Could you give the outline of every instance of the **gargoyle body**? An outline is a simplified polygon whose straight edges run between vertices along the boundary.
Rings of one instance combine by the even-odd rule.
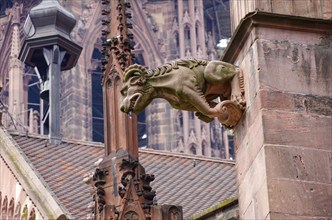
[[[194,111],[199,118],[206,122],[212,121],[214,117],[218,117],[219,121],[227,127],[234,127],[242,114],[245,104],[243,93],[241,90],[240,69],[231,64],[220,61],[208,61],[189,58],[191,59],[180,59],[164,65],[152,70],[147,70],[142,66],[135,64],[128,67],[125,71],[123,86],[121,93],[124,98],[121,107],[121,111],[131,114],[131,112],[138,113],[142,111],[154,98],[162,98],[167,100],[173,108],[190,111]],[[220,98],[220,103],[216,102],[216,98]]]

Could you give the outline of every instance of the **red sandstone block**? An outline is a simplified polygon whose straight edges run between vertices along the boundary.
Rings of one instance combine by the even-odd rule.
[[[293,215],[298,216],[309,216],[332,217],[332,184],[319,184],[311,182],[303,181],[295,181],[284,179],[278,178],[280,179],[268,179],[269,206],[272,213],[281,213]]]
[[[273,213],[269,213],[269,215],[264,219],[267,220],[273,219],[280,220],[329,220],[332,218],[328,217],[324,217],[316,216],[318,217],[312,216],[302,216],[292,215],[280,213],[271,212]]]
[[[330,60],[332,60],[332,54],[329,47],[327,46],[328,42],[323,41],[324,36],[313,36],[315,41],[310,46],[307,43],[299,44],[292,43],[287,37],[291,37],[296,41],[296,33],[289,32],[289,33],[277,40],[257,40],[258,63],[260,70],[259,79],[260,77],[260,89],[270,89],[299,94],[310,94],[314,96],[324,96],[329,97],[332,93],[332,82],[331,77],[332,67],[330,64]]]
[[[268,12],[272,12],[271,11],[272,0],[256,0],[256,5],[257,5],[256,7],[260,10]]]
[[[260,93],[261,107],[265,109],[285,111],[296,112],[308,114],[312,114],[326,116],[332,116],[332,98],[325,96],[318,96],[298,94],[284,92],[280,91],[272,90],[261,90]]]
[[[260,188],[254,196],[255,212],[255,219],[262,219],[266,218],[266,217],[270,211],[268,199],[268,194],[267,185],[264,185],[260,187]]]
[[[241,182],[250,166],[254,163],[253,162],[256,158],[258,153],[261,149],[263,145],[264,137],[262,123],[261,119],[261,115],[258,115],[256,120],[255,121],[252,126],[248,127],[248,130],[250,130],[239,145],[239,147],[236,153],[236,158],[238,177],[238,182]]]
[[[325,19],[331,19],[332,17],[332,0],[326,0],[321,3],[322,6],[320,7],[322,10],[322,18]]]
[[[292,0],[272,0],[271,2],[272,6],[271,6],[273,9],[273,13],[286,14],[292,14],[293,9],[292,4]]]
[[[240,194],[239,203],[239,207],[241,207],[240,213],[245,213],[247,208],[251,205],[249,204],[255,201],[253,199],[256,194],[260,191],[262,187],[266,187],[266,177],[265,156],[264,149],[261,149],[255,156],[254,161],[250,164],[245,164],[241,162],[243,162],[237,158],[237,170],[238,174],[237,177],[239,196]],[[238,167],[245,165],[247,167]]]
[[[261,106],[260,102],[260,98],[258,95],[253,101],[251,106],[248,106],[244,113],[243,117],[240,120],[237,126],[236,126],[234,130],[235,136],[235,140],[236,146],[240,146],[243,142],[243,140],[246,136],[248,132],[248,129],[254,124],[256,120],[262,120],[257,117],[261,117],[260,110]]]
[[[331,172],[329,157],[329,153],[325,151],[321,150],[302,148],[291,146],[283,146],[268,145],[264,146],[265,151],[266,165],[267,174],[268,178],[277,178],[288,179],[296,181],[309,181],[319,183],[331,184],[332,177]]]
[[[307,115],[296,113],[277,111],[271,111],[263,110],[262,117],[263,117],[264,139],[264,144],[288,145],[311,148],[320,149],[331,151],[332,145],[332,117],[322,117]]]

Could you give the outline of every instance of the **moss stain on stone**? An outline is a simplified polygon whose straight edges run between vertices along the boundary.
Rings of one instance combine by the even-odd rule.
[[[201,218],[218,210],[221,210],[225,208],[229,205],[239,199],[237,198],[239,197],[235,196],[227,199],[221,202],[216,205],[210,207],[196,214],[195,214],[188,219],[191,220],[196,220],[201,219]]]

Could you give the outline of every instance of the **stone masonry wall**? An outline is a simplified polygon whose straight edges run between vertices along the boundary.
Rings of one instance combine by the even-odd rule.
[[[270,0],[260,0],[240,1],[235,0],[230,1],[231,7],[231,17],[232,31],[234,32],[240,21],[248,13],[256,10],[275,13],[291,15],[304,16],[313,18],[330,19],[332,18],[332,0]]]
[[[261,27],[255,27],[251,31],[235,61],[244,70],[247,107],[244,117],[236,128],[235,132],[237,151],[237,162],[239,197],[240,219],[329,219],[332,215],[332,102],[331,98],[332,92],[332,64],[331,35],[323,35],[319,33]]]

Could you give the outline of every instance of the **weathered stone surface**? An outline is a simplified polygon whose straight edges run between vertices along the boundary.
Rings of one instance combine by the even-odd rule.
[[[267,220],[273,219],[282,220],[329,220],[332,218],[328,217],[322,217],[306,216],[302,216],[292,215],[280,213],[271,213],[264,219]]]
[[[326,151],[320,150],[303,148],[299,147],[289,146],[283,146],[265,145],[265,157],[270,159],[266,161],[266,169],[270,171],[266,175],[271,178],[277,178],[288,179],[294,181],[308,181],[328,184],[332,184],[331,179],[331,173],[329,165],[329,155]]]
[[[239,194],[242,197],[239,201],[240,213],[243,213],[239,216],[244,219],[261,219],[268,214],[268,209],[264,208],[268,202],[267,189],[264,193],[264,186],[266,190],[266,167],[261,165],[265,163],[264,149],[263,149],[258,152],[257,156],[251,165],[250,165],[248,170],[244,173],[243,178],[240,172],[238,172]],[[256,199],[257,197],[261,198],[265,198],[265,202]],[[238,157],[237,159],[237,166],[241,163]],[[256,212],[258,213],[264,216],[257,216]],[[256,208],[260,210],[255,211]]]
[[[255,120],[253,125],[247,128],[249,132],[250,131],[240,144],[239,146],[240,146],[237,152],[236,163],[237,161],[236,167],[237,165],[238,178],[237,176],[238,182],[242,182],[244,177],[248,171],[248,170],[253,163],[257,158],[256,158],[258,153],[261,149],[263,145],[264,137],[261,117],[259,115]]]
[[[232,28],[233,32],[239,23],[242,18],[248,13],[253,11],[257,9],[260,11],[270,12],[282,14],[310,17],[326,19],[332,19],[332,0],[314,0],[316,1],[308,0],[251,0],[249,1],[231,1]]]
[[[330,24],[325,21],[314,20],[303,18],[303,23],[294,21],[300,18],[271,15],[258,12],[247,17],[231,43],[226,52],[223,60],[236,63],[246,72],[244,76],[247,106],[243,117],[235,129],[235,133],[237,149],[237,161],[240,215],[241,219],[327,219],[332,215],[332,107],[331,103],[332,85],[331,75],[332,69],[331,37]],[[256,1],[258,8],[265,6],[264,10],[287,10],[290,1],[284,4],[281,0],[271,1],[269,5],[264,1]],[[303,5],[297,6],[298,13],[304,13],[305,8],[313,2],[307,2]],[[242,1],[234,2],[244,8],[248,7],[249,3]],[[325,27],[321,29],[317,28],[320,24]]]
[[[268,190],[266,186],[267,185],[263,185],[257,192],[255,196],[254,195],[255,211],[255,219],[265,219],[268,214],[270,211],[270,206],[268,200]],[[263,183],[266,184],[266,183],[267,182]]]
[[[296,112],[302,113],[319,115],[326,116],[332,116],[332,99],[327,96],[317,96],[301,94],[288,93],[275,90],[261,90],[260,95],[262,108],[267,109],[271,109],[283,111]]]
[[[278,179],[268,179],[268,191],[269,195],[270,211],[273,213],[279,213],[290,214],[300,216],[330,217],[332,216],[332,189],[331,184],[319,184],[311,182],[303,181],[294,181],[280,178]]]
[[[264,143],[269,144],[285,145],[300,146],[310,148],[321,149],[331,151],[332,141],[331,137],[332,135],[332,117],[323,117],[307,115],[289,112],[277,111],[265,111],[264,109],[262,116],[263,116],[264,138]]]
[[[247,105],[245,113],[240,121],[237,126],[235,130],[236,135],[235,136],[236,146],[239,146],[243,141],[247,134],[249,129],[255,121],[257,116],[258,116],[261,105],[260,100],[260,96],[258,95],[259,89],[259,71],[257,65],[257,58],[256,60],[257,50],[255,42],[253,47],[249,49],[248,53],[244,56],[244,60],[241,64],[240,68],[246,70],[245,79],[245,89],[246,93],[245,93]]]
[[[257,44],[259,60],[260,74],[260,88],[269,89],[276,88],[285,92],[304,94],[309,94],[315,96],[326,96],[332,93],[331,81],[327,80],[332,70],[332,65],[330,65],[330,60],[332,60],[332,55],[328,52],[332,49],[330,47],[331,41],[329,37],[326,43],[322,42],[325,37],[317,35],[310,38],[313,42],[309,45],[306,41],[297,43],[291,42],[286,35],[279,40],[257,40]],[[271,74],[271,70],[273,70],[273,74]],[[296,41],[295,36],[293,40]]]

